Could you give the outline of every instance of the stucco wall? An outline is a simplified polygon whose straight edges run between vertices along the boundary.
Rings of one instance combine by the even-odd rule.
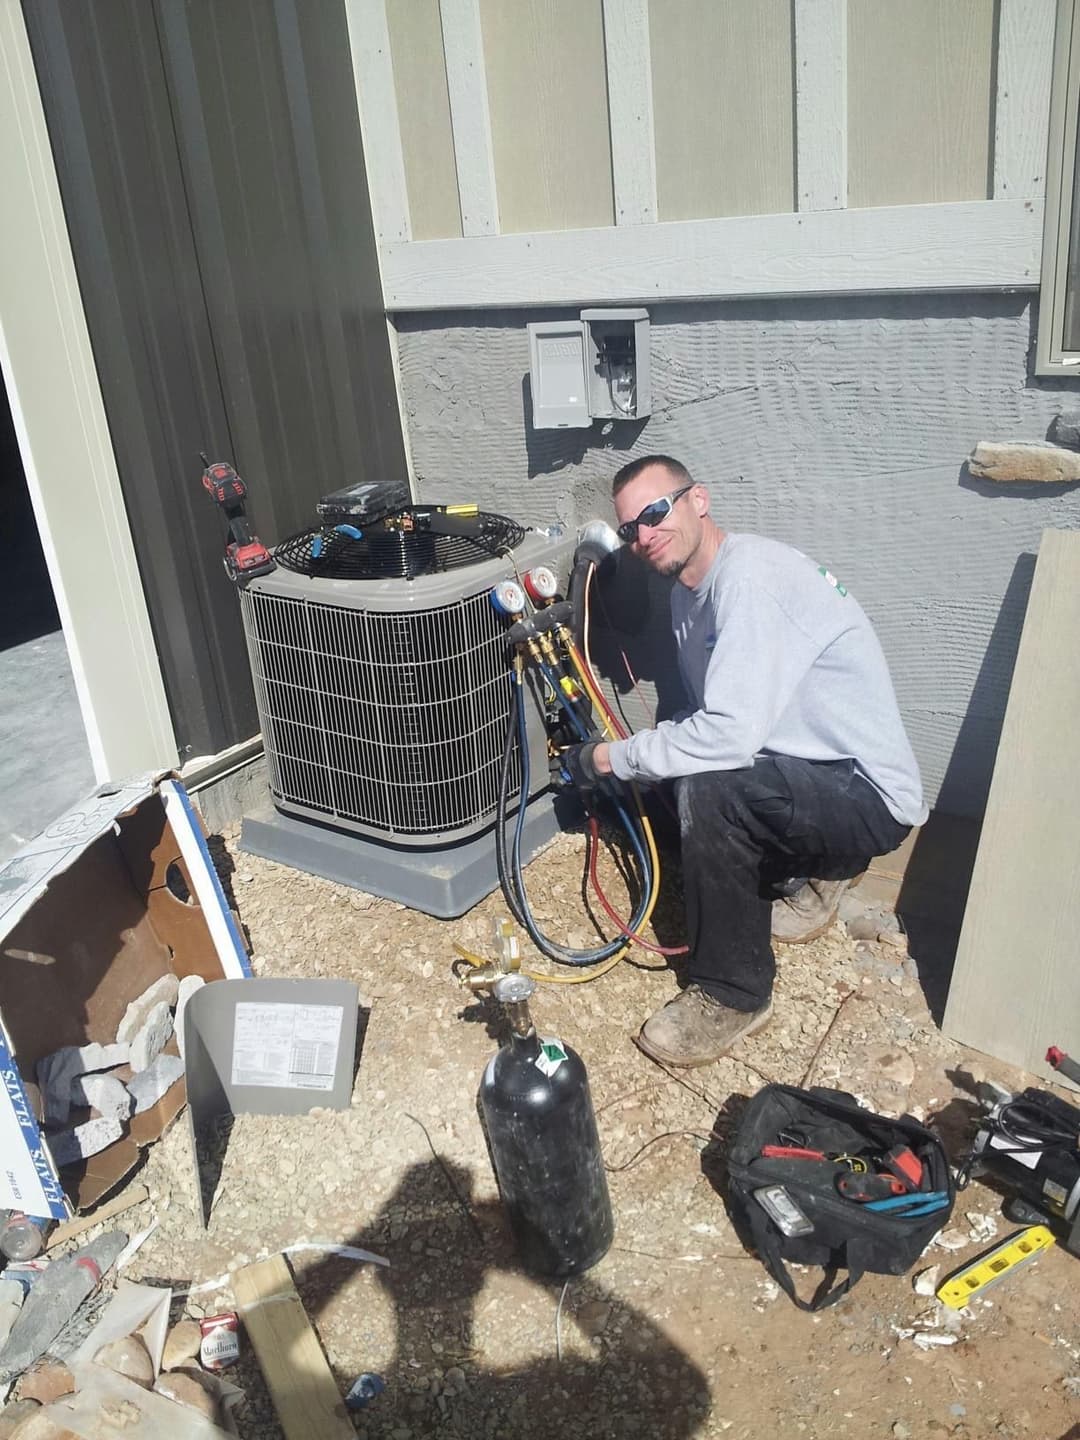
[[[398,316],[402,396],[419,494],[426,499],[469,499],[532,523],[580,524],[595,515],[611,517],[607,483],[617,466],[638,453],[667,452],[679,458],[712,490],[714,515],[725,528],[760,532],[796,545],[830,567],[857,596],[877,626],[931,803],[952,814],[979,815],[983,809],[1041,531],[1080,526],[1080,486],[996,485],[967,477],[964,459],[978,439],[1041,441],[1055,412],[1076,403],[1076,383],[1031,379],[1034,310],[1026,296],[946,295],[720,303],[655,307],[651,316],[653,415],[649,420],[581,431],[533,431],[529,426],[527,320],[558,317],[558,312],[476,312]],[[653,666],[638,656],[646,679],[665,679],[662,654]]]

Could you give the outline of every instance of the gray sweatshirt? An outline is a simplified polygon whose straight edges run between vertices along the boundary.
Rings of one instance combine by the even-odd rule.
[[[748,767],[757,755],[778,754],[823,761],[850,758],[881,795],[897,822],[917,826],[927,818],[918,768],[902,724],[885,658],[868,618],[850,593],[826,570],[792,547],[760,536],[728,533],[705,579],[693,590],[677,582],[672,591],[672,622],[681,673],[695,710],[609,747],[613,772],[621,779],[657,780],[701,772]]]

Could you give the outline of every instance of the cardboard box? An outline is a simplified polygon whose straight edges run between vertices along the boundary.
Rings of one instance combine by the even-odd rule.
[[[0,1075],[0,1206],[60,1219],[94,1204],[135,1166],[141,1148],[159,1137],[185,1104],[185,1080],[178,1080],[154,1107],[132,1117],[126,1135],[102,1152],[58,1173],[36,1120],[30,1091],[39,1059],[62,1046],[112,1042],[128,1004],[165,972],[209,980],[250,976],[245,945],[213,867],[199,820],[180,781],[165,771],[104,787],[56,821],[0,867]]]

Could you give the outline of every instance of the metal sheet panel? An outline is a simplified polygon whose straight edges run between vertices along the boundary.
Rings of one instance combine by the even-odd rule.
[[[317,495],[355,480],[405,475],[405,462],[367,196],[344,12],[338,0],[308,8],[289,0],[213,0],[193,7],[176,0],[103,0],[90,6],[26,0],[26,13],[97,369],[182,759],[221,750],[258,729],[236,597],[221,568],[223,524],[199,486],[200,452],[232,459],[252,487],[255,521],[266,541],[280,538],[309,519]]]

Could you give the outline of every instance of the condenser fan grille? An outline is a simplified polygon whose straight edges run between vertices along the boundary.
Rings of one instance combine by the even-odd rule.
[[[361,610],[281,596],[246,587],[241,596],[273,793],[278,799],[389,835],[433,835],[483,823],[495,810],[511,683],[505,654],[505,623],[490,605],[487,590],[435,609],[402,613]],[[520,787],[519,758],[514,754],[513,793]]]
[[[411,507],[396,514],[389,525],[383,520],[355,538],[331,526],[302,531],[282,542],[274,551],[275,561],[287,569],[312,578],[369,580],[406,579],[460,569],[505,553],[521,544],[525,529],[506,517],[486,512],[456,522],[471,533],[443,534],[434,529],[402,527],[410,524],[439,526],[440,516],[426,521],[420,507]]]

